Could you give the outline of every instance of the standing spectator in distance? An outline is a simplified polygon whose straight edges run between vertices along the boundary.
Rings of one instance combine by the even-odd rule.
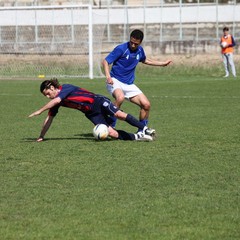
[[[106,79],[107,89],[110,94],[115,98],[114,104],[119,108],[120,108],[125,98],[130,100],[133,103],[139,106],[140,108],[139,120],[146,126],[148,125],[148,121],[150,108],[150,103],[148,99],[140,89],[134,84],[135,76],[135,69],[138,63],[141,62],[148,65],[165,67],[169,65],[173,61],[169,60],[163,62],[151,59],[146,56],[143,48],[140,46],[144,37],[143,31],[137,29],[132,31],[130,35],[130,40],[115,47],[113,51],[103,60],[103,68],[105,73]],[[112,66],[110,71],[110,65]],[[115,127],[114,125],[111,126]]]
[[[228,27],[224,27],[223,30],[223,34],[220,41],[220,45],[222,49],[221,51],[224,65],[225,71],[225,76],[223,77],[229,77],[229,69],[231,66],[231,71],[234,77],[236,77],[236,72],[233,57],[233,49],[236,44],[234,38],[230,33],[229,35],[229,29]]]

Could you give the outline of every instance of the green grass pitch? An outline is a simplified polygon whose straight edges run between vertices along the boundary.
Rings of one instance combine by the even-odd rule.
[[[1,106],[0,177],[1,192],[0,197],[0,235],[2,240],[31,239],[47,239],[72,240],[76,239],[123,240],[190,239],[195,240],[218,239],[240,239],[240,136],[240,79],[222,79],[220,70],[216,68],[206,70],[193,68],[185,69],[174,67],[154,69],[150,67],[138,68],[136,83],[148,97],[152,105],[149,126],[157,130],[157,139],[153,142],[107,141],[95,141],[92,135],[92,125],[81,112],[62,108],[46,136],[46,141],[38,144],[34,140],[38,137],[46,113],[28,120],[27,116],[48,101],[39,92],[40,81],[0,81],[0,102]],[[104,79],[87,80],[79,79],[60,79],[60,83],[71,83],[108,96],[105,87]],[[125,101],[121,109],[138,117],[138,107]],[[117,128],[135,132],[135,128],[123,122],[118,122]]]

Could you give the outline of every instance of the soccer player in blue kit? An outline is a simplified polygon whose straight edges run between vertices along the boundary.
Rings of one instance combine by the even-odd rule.
[[[150,103],[148,99],[138,87],[134,84],[135,76],[135,69],[138,63],[141,62],[148,65],[157,66],[165,66],[169,65],[173,61],[169,60],[162,62],[148,58],[145,54],[144,49],[140,46],[144,37],[143,31],[137,29],[132,31],[130,35],[130,41],[119,45],[115,47],[113,51],[104,59],[102,63],[106,78],[107,89],[110,94],[115,98],[114,104],[119,108],[120,108],[125,98],[129,100],[140,107],[139,120],[146,126],[148,125],[148,121],[150,108]],[[112,66],[110,71],[110,65]]]
[[[37,143],[43,141],[46,133],[50,127],[52,123],[53,119],[57,114],[60,106],[74,109],[79,110],[85,114],[85,115],[94,125],[101,124],[101,123],[107,125],[109,129],[109,136],[116,139],[125,140],[133,140],[152,141],[153,139],[151,130],[146,127],[146,126],[131,115],[124,112],[120,110],[106,97],[101,95],[95,94],[87,90],[70,84],[66,84],[60,85],[57,79],[55,78],[50,80],[46,80],[41,83],[40,88],[41,93],[48,98],[52,100],[38,110],[29,115],[29,117],[33,117],[39,115],[44,111],[48,110],[48,114],[45,120],[39,136],[37,139]],[[141,129],[144,132],[135,134],[126,132],[122,130],[117,130],[113,128],[109,125],[111,121],[112,116],[127,122],[131,125]]]

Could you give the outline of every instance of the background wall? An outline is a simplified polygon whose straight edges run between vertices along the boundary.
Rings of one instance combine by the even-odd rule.
[[[145,35],[144,44],[153,54],[163,53],[161,54],[172,53],[178,54],[185,53],[201,53],[214,52],[218,51],[218,45],[219,39],[222,33],[222,28],[226,25],[230,27],[232,33],[237,41],[240,39],[240,6],[237,2],[229,4],[220,5],[215,3],[210,3],[184,4],[180,3],[176,4],[169,4],[161,2],[157,5],[133,5],[129,6],[123,5],[114,5],[94,6],[92,11],[93,15],[93,24],[105,26],[105,31],[102,40],[102,53],[107,52],[115,44],[128,40],[129,34],[133,29],[138,28],[142,29]],[[25,27],[29,27],[37,25],[48,26],[64,26],[73,24],[80,25],[87,25],[89,21],[88,10],[82,10],[81,17],[77,17],[70,12],[65,10],[62,4],[63,8],[55,11],[49,19],[49,10],[43,9],[37,12],[29,6],[27,10],[21,9],[24,7],[15,7],[16,11],[11,7],[5,7],[0,9],[0,28],[18,26]],[[1,44],[4,37],[3,30],[0,39]],[[238,52],[238,45],[235,50]]]
[[[129,35],[132,30],[137,28],[143,30],[145,36],[142,44],[147,54],[159,59],[164,55],[171,55],[171,59],[180,56],[176,63],[186,59],[187,64],[191,64],[193,57],[204,55],[205,63],[212,63],[220,61],[220,51],[219,42],[224,26],[228,26],[238,44],[240,37],[240,4],[236,1],[225,4],[199,2],[195,3],[169,3],[161,1],[141,4],[137,1],[131,1],[132,5],[126,5],[126,1],[115,4],[109,2],[98,2],[95,6],[94,2],[84,7],[83,4],[64,1],[55,5],[57,1],[29,1],[27,5],[25,0],[18,0],[8,6],[4,3],[4,7],[0,7],[0,59],[1,65],[0,76],[30,77],[44,74],[50,76],[102,77],[101,64],[102,58],[118,44],[129,40]],[[235,49],[235,57],[238,58],[240,44]]]

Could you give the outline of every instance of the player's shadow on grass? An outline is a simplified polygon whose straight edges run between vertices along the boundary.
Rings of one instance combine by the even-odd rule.
[[[89,133],[85,134],[76,134],[73,136],[80,136],[79,140],[80,139],[90,139],[91,140],[92,138],[93,141],[97,141],[93,136],[93,134]],[[114,140],[116,139],[107,138],[107,139],[102,140],[104,141],[109,141]]]
[[[92,134],[89,133],[85,134],[77,134],[73,136],[77,136],[75,137],[67,137],[51,138],[44,138],[44,143],[45,141],[49,141],[53,140],[55,141],[72,140],[89,140],[96,141],[93,136]],[[25,142],[36,142],[36,139],[38,138],[23,138],[22,140]]]

